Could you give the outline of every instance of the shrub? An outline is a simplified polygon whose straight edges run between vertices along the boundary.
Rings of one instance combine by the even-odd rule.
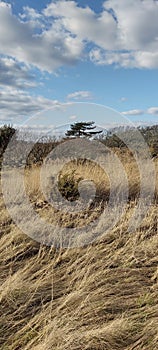
[[[4,126],[0,128],[0,155],[1,157],[6,148],[13,135],[14,135],[16,130],[11,126],[9,125],[4,125]]]
[[[81,177],[77,178],[76,171],[74,170],[70,173],[61,174],[59,175],[58,188],[60,192],[63,197],[70,201],[74,201],[78,199],[80,195],[78,189],[78,185],[81,180],[84,180]]]

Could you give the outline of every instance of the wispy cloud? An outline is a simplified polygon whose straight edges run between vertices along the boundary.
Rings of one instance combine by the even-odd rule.
[[[120,100],[122,102],[126,102],[127,100],[127,98],[125,97],[121,97]]]
[[[135,116],[134,115],[136,116],[139,115],[143,115],[145,112],[143,110],[137,109],[132,109],[134,110],[130,110],[122,112],[123,115],[133,116],[131,115]]]
[[[29,117],[38,112],[40,112],[45,109],[52,108],[56,106],[60,106],[60,103],[58,101],[45,98],[41,96],[32,96],[27,92],[25,92],[19,89],[12,88],[7,88],[2,91],[0,91],[0,98],[1,102],[0,109],[0,120],[3,121],[8,121],[21,122],[23,121],[23,117]]]
[[[73,115],[69,117],[70,120],[74,120],[77,119],[77,116],[75,115]]]
[[[67,99],[76,100],[91,100],[93,97],[91,92],[89,91],[77,91],[72,93],[71,93],[67,95]]]
[[[151,107],[146,110],[135,109],[122,112],[123,115],[135,116],[139,115],[148,114],[158,116],[158,107]]]

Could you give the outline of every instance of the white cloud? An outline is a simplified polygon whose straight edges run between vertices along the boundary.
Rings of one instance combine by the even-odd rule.
[[[113,64],[124,67],[150,68],[154,68],[158,67],[158,2],[153,0],[147,0],[143,1],[139,0],[120,0],[108,0],[104,2],[103,11],[97,16],[89,7],[81,8],[73,1],[63,1],[55,1],[48,5],[44,12],[45,15],[55,17],[60,25],[83,42],[88,42],[93,43],[94,46],[90,52],[89,56],[92,61],[97,64],[102,64],[106,65]]]
[[[127,101],[127,98],[126,97],[122,97],[121,96],[120,101],[123,102]]]
[[[28,67],[24,65],[20,65],[15,59],[3,57],[0,57],[0,87],[6,87],[4,86],[13,87],[24,89],[30,88],[36,86],[35,82],[35,78],[29,71]]]
[[[148,51],[149,48],[152,49],[156,46],[157,49],[157,43],[156,41],[158,33],[158,20],[157,22],[158,14],[158,5],[156,1],[152,0],[147,0],[143,1],[139,0],[127,0],[129,1],[123,0],[120,1],[116,0],[109,0],[104,3],[104,8],[108,9],[112,8],[116,16],[118,23],[117,29],[118,31],[118,36],[123,47],[129,50],[139,50]]]
[[[132,115],[134,116],[135,114],[135,116],[144,114],[145,112],[142,110],[136,109],[132,109],[134,110],[130,110],[122,112],[123,115],[133,116]]]
[[[151,107],[146,110],[135,109],[122,112],[123,115],[135,116],[140,115],[147,114],[154,115],[158,116],[158,107]]]
[[[54,71],[59,67],[66,64],[70,65],[75,63],[77,59],[90,58],[94,63],[105,65],[115,64],[122,67],[153,68],[158,68],[158,1],[150,0],[120,0],[108,0],[103,3],[103,9],[98,15],[89,7],[81,7],[74,1],[58,0],[60,1],[53,1],[40,13],[32,8],[26,6],[23,13],[18,16],[12,14],[12,6],[0,1],[0,52],[13,57],[22,62],[36,66],[41,70]]]
[[[18,16],[12,13],[12,6],[0,1],[0,53],[4,56],[0,58],[0,93],[1,103],[0,120],[14,120],[12,119],[30,115],[45,108],[53,106],[59,102],[36,96],[31,96],[27,91],[27,89],[35,86],[35,79],[30,70],[30,66],[35,66],[41,70],[54,71],[59,67],[66,64],[74,64],[76,60],[88,57],[96,64],[108,65],[113,64],[127,68],[131,67],[144,68],[158,68],[158,1],[148,0],[140,1],[142,0],[107,0],[101,13],[97,14],[88,7],[81,8],[75,1],[52,1],[41,13],[29,7],[24,7],[24,13]],[[83,90],[73,92],[67,96],[67,100],[91,100],[93,97],[90,91]],[[149,114],[158,115],[158,107],[151,107],[146,111],[135,109],[123,112],[124,115],[136,115]]]
[[[91,92],[89,91],[78,91],[71,93],[67,95],[68,100],[69,99],[78,100],[82,100],[84,99],[89,100],[93,98]]]
[[[74,38],[71,34],[60,28],[60,25],[54,21],[53,23],[46,23],[45,28],[43,28],[43,23],[39,21],[36,29],[32,25],[32,21],[23,21],[11,13],[11,6],[1,2],[0,5],[0,53],[14,57],[21,62],[28,64],[32,64],[42,70],[52,71],[65,64],[73,64],[81,55],[83,47],[83,43],[78,38]]]
[[[32,29],[40,27],[41,29],[45,27],[44,23],[43,22],[44,18],[43,18],[42,14],[41,14],[34,9],[27,6],[24,6],[23,9],[23,13],[20,13],[19,15],[20,19],[26,23],[27,22],[29,22],[29,26],[33,28]]]
[[[70,120],[74,120],[77,119],[77,116],[75,115],[73,115],[69,117]]]
[[[23,117],[29,117],[38,112],[40,112],[45,109],[61,106],[59,102],[55,100],[50,100],[40,96],[33,96],[29,95],[29,93],[13,88],[4,88],[0,93],[1,108],[0,109],[0,120],[5,122],[6,121],[12,121],[21,123],[23,121]]]
[[[110,65],[114,64],[117,66],[121,66],[125,68],[131,68],[135,66],[136,66],[136,58],[133,56],[137,54],[135,54],[127,52],[107,52],[101,49],[95,49],[95,48],[91,50],[90,55],[90,60],[94,63],[100,65]]]
[[[24,8],[23,6],[24,13],[19,16],[24,19],[25,18],[34,20],[39,19],[41,19],[42,15],[33,8],[28,7],[30,6],[25,6]]]
[[[158,107],[150,107],[147,111],[148,114],[158,115]]]
[[[117,30],[116,32],[117,26],[115,19],[107,11],[103,11],[98,17],[88,6],[84,8],[77,6],[77,3],[74,1],[66,1],[62,0],[64,1],[59,1],[53,2],[47,6],[48,7],[44,10],[44,14],[49,17],[53,16],[58,18],[58,22],[67,30],[74,35],[76,35],[81,41],[86,40],[90,42],[93,42],[102,47],[109,49],[113,47],[113,42],[116,42]]]
[[[114,64],[118,67],[120,66],[124,68],[150,68],[150,69],[158,67],[158,52],[143,52],[139,51],[123,52],[114,51],[108,52],[101,49],[95,48],[91,50],[89,55],[92,62],[99,65],[110,65]]]

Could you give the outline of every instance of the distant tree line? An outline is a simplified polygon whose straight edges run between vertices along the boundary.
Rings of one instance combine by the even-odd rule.
[[[135,131],[136,129],[134,128],[129,127],[125,128],[122,127],[113,129],[107,131],[107,133],[100,136],[99,139],[102,142],[108,147],[113,148],[125,149],[128,148],[128,147],[124,141],[122,140],[121,135],[126,135],[126,139],[131,139],[133,144],[135,143],[136,148],[138,144],[138,148],[139,146],[139,140]],[[158,155],[158,125],[152,125],[154,126],[142,127],[138,127],[137,130],[140,132],[143,137],[145,141],[149,147],[152,157],[154,157]]]
[[[28,156],[26,163],[29,167],[33,164],[41,164],[46,156],[60,143],[70,138],[79,137],[93,138],[97,138],[100,142],[104,143],[107,147],[123,149],[127,148],[126,144],[121,140],[121,137],[119,137],[119,133],[122,132],[128,133],[132,135],[133,130],[129,128],[125,129],[120,128],[112,129],[104,133],[100,130],[95,130],[96,127],[93,122],[81,122],[70,125],[70,129],[65,133],[65,137],[61,140],[50,138],[44,140],[40,139],[37,143],[33,144],[32,150]],[[150,151],[153,157],[158,156],[158,124],[153,126],[143,127],[139,127],[138,129],[144,138],[150,149]],[[16,131],[11,125],[5,125],[0,128],[0,155],[1,161],[4,152],[9,142]],[[28,141],[23,139],[18,141],[21,146]],[[134,141],[137,142],[137,140]]]
[[[158,155],[158,125],[153,125],[155,126],[150,126],[142,128],[139,128],[140,131],[148,145],[150,149],[152,156],[154,157]]]

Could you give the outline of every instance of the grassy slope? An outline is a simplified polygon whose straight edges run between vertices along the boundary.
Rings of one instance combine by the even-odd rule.
[[[48,350],[52,349],[59,350],[99,350],[103,349],[112,350],[156,350],[158,346],[158,259],[157,200],[151,207],[146,218],[139,229],[132,233],[127,232],[128,223],[134,204],[132,197],[125,215],[116,227],[99,241],[81,249],[57,249],[41,246],[19,231],[10,218],[4,206],[3,199],[1,193],[0,204],[1,216],[0,263],[1,297],[0,314],[0,342],[2,350]],[[34,178],[29,192],[33,202],[39,201],[36,178],[38,169],[31,170]],[[41,204],[37,210],[46,215],[46,211]],[[132,167],[130,161],[126,166],[130,176]],[[130,185],[135,193],[136,180]],[[132,182],[135,176],[131,176]]]

